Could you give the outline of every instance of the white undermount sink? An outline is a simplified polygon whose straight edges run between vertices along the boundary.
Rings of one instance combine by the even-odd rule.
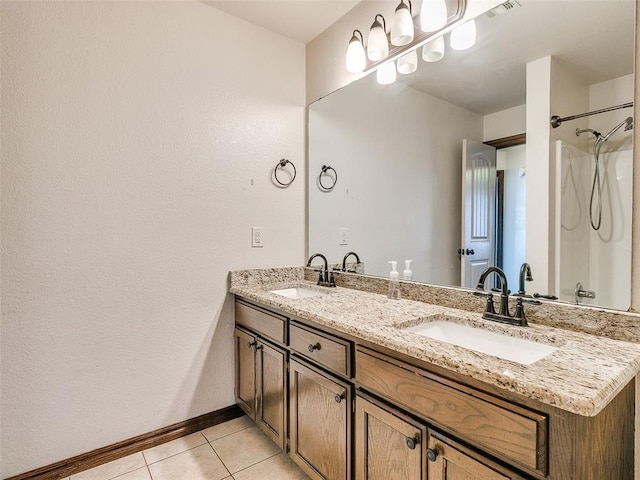
[[[525,365],[530,365],[554,352],[557,347],[490,331],[484,329],[444,320],[425,321],[419,325],[401,329],[404,331],[428,337],[458,346]]]
[[[324,295],[324,293],[319,291],[308,288],[302,287],[295,287],[289,288],[275,290],[271,290],[270,293],[272,293],[293,299],[298,299],[314,297]]]

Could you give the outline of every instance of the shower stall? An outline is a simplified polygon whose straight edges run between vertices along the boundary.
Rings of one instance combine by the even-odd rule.
[[[590,135],[589,151],[583,150],[565,140],[556,140],[556,272],[556,295],[562,300],[574,303],[600,305],[627,311],[630,304],[631,251],[632,169],[633,156],[630,132],[622,133],[632,128],[632,119],[628,118],[613,127],[605,136],[592,129],[576,130],[576,135]]]

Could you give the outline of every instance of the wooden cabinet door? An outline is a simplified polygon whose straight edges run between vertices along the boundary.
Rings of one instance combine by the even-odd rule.
[[[234,332],[235,374],[235,395],[237,403],[249,417],[255,420],[255,403],[256,393],[255,389],[256,371],[256,361],[255,348],[257,345],[256,337],[236,328]]]
[[[257,361],[256,366],[256,423],[274,442],[284,449],[286,445],[286,423],[285,419],[287,394],[286,389],[286,351],[259,340],[256,350]]]
[[[426,479],[426,449],[425,444],[427,436],[426,427],[404,415],[377,402],[358,395],[356,399],[355,426],[355,480],[421,480]]]
[[[435,435],[431,432],[429,436],[427,454],[428,460],[428,480],[523,480],[526,478],[507,470],[489,459],[469,450],[444,436],[439,434]]]
[[[290,383],[289,388],[290,400],[290,456],[313,480],[350,480],[351,470],[350,464],[351,410],[352,401],[351,388],[348,384],[300,362],[292,357],[290,364]]]

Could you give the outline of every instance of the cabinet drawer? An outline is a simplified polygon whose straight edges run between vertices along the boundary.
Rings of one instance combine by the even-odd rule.
[[[237,325],[241,325],[254,331],[281,344],[285,344],[286,340],[286,336],[287,318],[249,304],[237,299],[235,302],[235,321]]]
[[[361,386],[386,398],[440,427],[454,433],[459,437],[487,452],[492,453],[531,470],[547,475],[547,417],[435,375],[364,348],[358,348],[356,352],[357,373],[356,380]]]
[[[320,365],[343,376],[350,378],[351,374],[351,343],[347,341],[310,328],[294,322],[292,322],[290,328],[290,345],[292,350]]]

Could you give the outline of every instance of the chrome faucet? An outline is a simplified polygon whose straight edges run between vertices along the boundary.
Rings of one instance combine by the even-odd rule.
[[[523,304],[524,302],[538,305],[543,303],[537,300],[525,300],[520,296],[517,300],[515,313],[512,317],[509,310],[509,293],[507,279],[503,270],[497,267],[492,266],[483,271],[480,277],[477,285],[475,294],[481,296],[487,296],[485,311],[482,318],[489,320],[515,325],[524,326],[528,325],[525,314]],[[499,313],[495,312],[493,300],[493,294],[489,292],[484,292],[484,284],[487,277],[492,273],[496,273],[501,282],[500,308]]]
[[[532,273],[531,272],[531,268],[529,264],[525,262],[521,266],[519,274],[519,288],[517,294],[518,295],[526,296],[525,281],[533,281]]]
[[[335,281],[333,273],[329,271],[328,262],[325,256],[319,253],[315,253],[309,258],[306,266],[310,267],[313,260],[317,257],[321,258],[324,263],[324,268],[319,270],[315,269],[315,271],[319,272],[319,276],[317,284],[321,286],[336,287]]]
[[[350,256],[354,256],[356,260],[356,264],[360,264],[360,259],[356,252],[348,252],[343,258],[342,266],[342,270],[343,272],[347,272],[347,268],[346,266],[347,260]],[[352,270],[348,272],[351,273],[357,273],[357,271],[356,270]]]

